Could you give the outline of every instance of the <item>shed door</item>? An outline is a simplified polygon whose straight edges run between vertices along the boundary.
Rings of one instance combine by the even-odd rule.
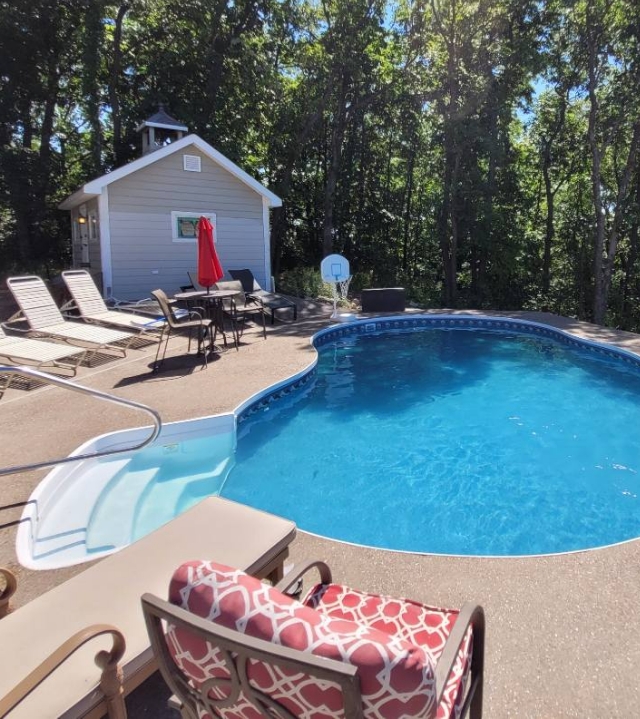
[[[74,266],[90,267],[89,240],[89,225],[85,216],[79,215],[74,219],[72,227],[73,251],[73,262]]]

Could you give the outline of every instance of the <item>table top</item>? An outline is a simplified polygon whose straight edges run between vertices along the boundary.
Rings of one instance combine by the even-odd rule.
[[[174,299],[179,300],[188,300],[197,299],[212,300],[228,298],[237,295],[239,292],[232,290],[213,290],[207,291],[205,290],[197,291],[182,292],[174,294]]]

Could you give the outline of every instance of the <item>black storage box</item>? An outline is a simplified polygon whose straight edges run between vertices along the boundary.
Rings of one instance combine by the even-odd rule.
[[[399,287],[394,288],[375,288],[362,290],[361,294],[362,312],[404,312],[406,304],[406,295],[405,288]]]

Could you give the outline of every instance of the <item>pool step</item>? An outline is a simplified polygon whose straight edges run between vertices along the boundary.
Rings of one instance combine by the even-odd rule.
[[[233,457],[225,457],[211,470],[198,473],[194,472],[186,475],[166,480],[159,480],[148,485],[138,499],[131,539],[135,540],[174,518],[179,513],[206,496],[217,494],[233,464]]]
[[[94,506],[104,489],[114,477],[125,469],[129,462],[129,458],[112,458],[107,461],[101,460],[89,460],[82,469],[80,465],[70,468],[66,481],[60,485],[53,498],[43,502],[40,509],[41,517],[37,525],[37,534],[34,538],[33,549],[33,559],[50,561],[53,556],[63,554],[67,560],[79,559],[86,555],[86,534],[89,521]]]
[[[139,498],[143,493],[148,484],[154,480],[160,469],[159,465],[136,468],[131,461],[116,474],[95,506],[88,525],[86,543],[88,552],[104,551],[111,548],[123,546],[131,542],[131,531],[135,509]]]

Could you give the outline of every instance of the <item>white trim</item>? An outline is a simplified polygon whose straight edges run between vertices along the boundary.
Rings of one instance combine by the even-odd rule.
[[[214,162],[226,170],[244,184],[267,200],[270,207],[277,207],[282,205],[281,199],[211,146],[198,136],[191,134],[167,145],[105,175],[87,183],[59,205],[59,209],[71,209],[73,200],[80,197],[97,196],[110,184],[152,164],[157,161],[180,151],[189,146],[194,146]]]
[[[101,271],[102,273],[102,294],[105,299],[109,298],[108,288],[111,288],[111,296],[113,293],[112,268],[111,247],[108,188],[106,186],[98,198],[99,218],[100,240]]]
[[[272,292],[274,288],[271,285],[271,273],[270,228],[269,205],[267,199],[263,197],[262,202],[263,210],[262,214],[263,228],[264,254],[264,261],[265,279],[266,287]]]
[[[188,127],[184,125],[177,125],[154,122],[144,121],[137,126],[136,131],[138,132],[146,127],[150,127],[180,131],[184,132],[188,132]]]

